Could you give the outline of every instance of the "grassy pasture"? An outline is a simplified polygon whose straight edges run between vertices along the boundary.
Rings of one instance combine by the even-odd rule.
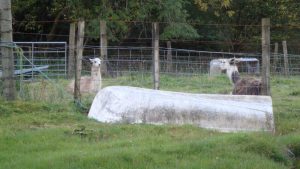
[[[68,83],[63,80],[59,80],[56,85],[47,83],[36,83],[32,86],[24,86],[23,91],[24,97],[27,97],[28,101],[22,101],[10,102],[0,101],[0,168],[73,168],[161,168],[201,168],[205,169],[224,168],[242,168],[255,169],[267,168],[277,169],[300,168],[299,158],[300,154],[300,77],[272,77],[272,94],[276,131],[275,135],[260,132],[252,133],[222,133],[198,128],[190,125],[180,126],[167,125],[163,126],[158,126],[142,124],[138,125],[120,124],[104,124],[88,119],[73,105],[69,95],[64,94],[64,90],[57,92],[57,85],[64,86]],[[230,93],[231,87],[225,76],[210,78],[206,76],[176,76],[161,75],[161,90],[181,91],[195,93]],[[152,88],[152,77],[140,74],[120,77],[116,79],[103,79],[104,86],[117,85],[126,85]],[[85,104],[89,105],[93,97],[85,97]]]

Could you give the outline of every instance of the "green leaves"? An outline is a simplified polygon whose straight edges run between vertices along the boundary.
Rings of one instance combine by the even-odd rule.
[[[194,39],[199,37],[199,36],[196,29],[186,21],[189,16],[186,10],[184,5],[188,3],[187,1],[182,0],[178,0],[174,2],[173,0],[167,0],[162,3],[162,9],[158,18],[161,21],[165,23],[161,36],[161,38],[165,40],[170,39],[180,39],[178,38],[187,39]]]
[[[171,23],[167,25],[164,29],[164,31],[161,35],[160,37],[162,40],[175,39],[194,39],[199,37],[199,35],[195,29],[192,26],[185,23],[181,23],[175,22],[177,23]]]
[[[277,25],[272,28],[272,40],[277,41],[290,38],[300,37],[299,31],[291,29],[287,31],[279,25],[298,25],[300,13],[298,0],[238,0],[196,0],[192,1],[188,0],[104,0],[91,0],[87,1],[81,0],[46,0],[42,2],[38,0],[13,0],[12,7],[14,16],[14,20],[19,21],[14,23],[14,30],[31,33],[50,34],[46,40],[67,40],[63,37],[55,36],[57,34],[68,34],[69,21],[84,18],[87,24],[86,35],[95,41],[99,41],[99,21],[102,19],[107,21],[108,35],[110,42],[114,42],[118,44],[128,41],[132,41],[151,38],[151,22],[159,22],[161,39],[165,40],[180,39],[196,39],[200,41],[227,41],[212,47],[216,50],[230,50],[229,46],[235,51],[246,49],[246,43],[257,43],[260,38],[260,28],[261,18],[268,17],[271,19],[272,25]],[[34,36],[16,35],[17,40],[45,40],[46,36],[40,35]],[[209,26],[210,23],[215,26]],[[238,45],[234,45],[237,41]]]

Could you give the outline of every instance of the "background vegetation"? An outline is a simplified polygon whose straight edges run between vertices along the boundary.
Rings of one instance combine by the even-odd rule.
[[[151,22],[160,22],[160,36],[161,40],[173,40],[173,47],[208,50],[241,51],[260,52],[260,30],[261,18],[266,17],[271,18],[272,28],[271,42],[286,40],[291,44],[299,39],[299,11],[300,3],[296,0],[212,0],[120,0],[91,0],[87,1],[81,0],[12,0],[13,9],[15,37],[15,41],[50,41],[59,40],[68,41],[69,23],[77,20],[81,18],[87,22],[86,39],[86,43],[94,43],[99,44],[99,20],[102,19],[108,21],[109,45],[136,45],[150,46],[151,44],[151,35]],[[164,46],[165,42],[160,44]]]

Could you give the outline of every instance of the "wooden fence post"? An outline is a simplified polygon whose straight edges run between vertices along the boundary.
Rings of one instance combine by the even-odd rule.
[[[268,18],[263,18],[262,21],[262,94],[264,95],[268,95],[272,94],[270,92],[270,19]]]
[[[34,71],[33,73],[34,63],[34,51],[35,51],[34,47],[34,43],[31,44],[30,52],[31,64],[32,62],[31,69],[32,67],[31,76],[33,82],[34,76]]]
[[[288,58],[287,43],[288,42],[284,41],[282,43],[283,47],[284,59],[284,74],[285,76],[289,76],[289,69]]]
[[[101,67],[100,67],[102,75],[105,76],[107,76],[108,72],[107,67],[107,63],[108,59],[107,54],[108,53],[107,50],[107,44],[108,46],[107,39],[107,33],[106,28],[107,30],[106,21],[102,20],[100,22],[100,58],[102,62],[101,63]]]
[[[276,42],[274,47],[274,51],[273,64],[273,73],[276,73],[278,58],[278,43]]]
[[[81,20],[79,21],[78,22],[78,30],[77,35],[76,50],[75,67],[75,78],[74,95],[74,100],[77,101],[79,100],[79,102],[81,97],[80,90],[80,82],[82,66],[82,58],[83,50],[84,32],[85,22]]]
[[[0,35],[1,41],[0,39],[1,45],[0,43],[2,55],[2,66],[3,92],[4,98],[7,100],[15,100],[16,96],[16,89],[14,75],[14,57],[13,52],[12,23],[11,4],[11,0],[0,0]]]
[[[171,45],[171,41],[167,41],[167,67],[166,71],[168,72],[172,72],[172,52]]]
[[[76,23],[72,23],[70,24],[69,39],[69,47],[68,64],[68,78],[72,78],[74,76],[75,60],[75,42],[76,38],[75,40],[76,34]]]
[[[152,38],[153,56],[153,72],[154,88],[155,90],[159,90],[160,79],[159,74],[160,73],[159,70],[160,69],[159,66],[160,61],[159,58],[159,26],[157,22],[156,22],[152,24]]]

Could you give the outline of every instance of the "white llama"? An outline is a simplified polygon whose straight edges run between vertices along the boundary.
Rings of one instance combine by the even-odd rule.
[[[261,91],[262,85],[261,79],[257,79],[253,77],[248,77],[240,78],[240,73],[239,75],[238,69],[236,65],[239,61],[238,59],[233,58],[228,60],[228,63],[224,63],[224,65],[222,66],[226,67],[226,73],[230,81],[233,85],[233,89],[232,94],[235,95],[261,95]]]
[[[214,59],[210,61],[210,66],[209,75],[211,76],[220,75],[221,73],[226,71],[230,65],[229,63],[230,59]]]
[[[91,76],[82,76],[80,80],[80,92],[83,93],[97,93],[101,88],[101,73],[100,71],[101,61],[99,58],[95,58],[93,59],[89,59],[92,64],[91,69]],[[74,86],[75,80],[72,80],[68,86],[68,90],[72,92],[74,92]]]

